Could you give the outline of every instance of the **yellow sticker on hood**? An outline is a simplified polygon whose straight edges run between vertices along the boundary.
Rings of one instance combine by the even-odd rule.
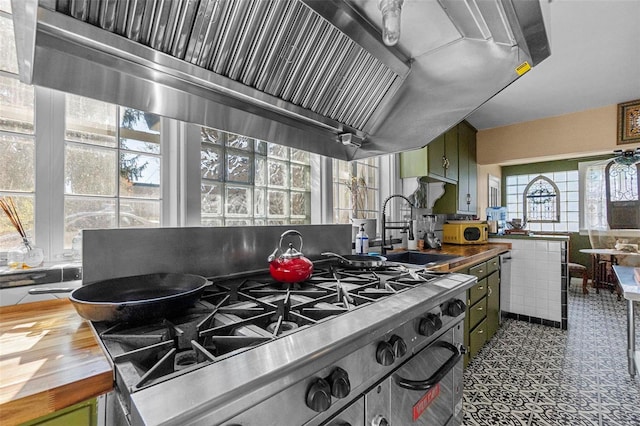
[[[520,76],[521,76],[530,70],[531,68],[530,64],[526,61],[515,68],[516,73]]]

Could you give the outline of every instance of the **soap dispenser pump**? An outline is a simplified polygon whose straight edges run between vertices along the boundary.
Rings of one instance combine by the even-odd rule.
[[[360,229],[356,237],[356,254],[360,255],[364,255],[368,254],[369,248],[369,239],[366,233],[364,228],[364,224],[360,224]]]

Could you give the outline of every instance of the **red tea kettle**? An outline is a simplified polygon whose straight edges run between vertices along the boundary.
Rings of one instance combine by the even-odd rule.
[[[279,245],[268,258],[270,265],[270,273],[274,279],[281,282],[290,283],[295,283],[303,281],[309,278],[313,271],[313,263],[301,253],[303,243],[302,236],[297,230],[288,230],[281,235]],[[297,235],[300,239],[300,244],[299,251],[294,248],[290,241],[289,248],[280,255],[280,257],[276,257],[278,251],[282,249],[283,238],[288,235]]]

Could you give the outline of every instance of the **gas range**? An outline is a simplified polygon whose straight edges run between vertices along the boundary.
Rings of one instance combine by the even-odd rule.
[[[317,265],[310,280],[294,284],[279,283],[263,272],[215,278],[195,305],[175,316],[141,324],[92,324],[114,364],[120,420],[117,424],[316,424],[329,423],[349,407],[356,407],[366,391],[435,340],[446,337],[453,348],[463,332],[450,331],[460,326],[464,315],[464,291],[474,283],[473,277],[459,274],[437,274],[400,265],[382,270],[350,270],[327,263]],[[283,419],[282,405],[286,407]]]

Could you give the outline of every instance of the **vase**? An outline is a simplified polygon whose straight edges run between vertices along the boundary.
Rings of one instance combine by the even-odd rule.
[[[11,269],[21,269],[34,268],[42,265],[44,258],[44,252],[42,248],[36,246],[27,238],[23,238],[22,243],[7,252],[7,266]]]

